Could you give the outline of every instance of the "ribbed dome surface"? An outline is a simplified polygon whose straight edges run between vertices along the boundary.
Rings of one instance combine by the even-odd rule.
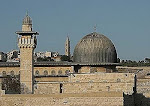
[[[23,20],[23,25],[28,24],[28,25],[32,24],[32,20],[27,14],[26,16]]]
[[[117,55],[116,50],[112,42],[105,36],[101,34],[99,34],[95,32],[92,33],[87,35],[80,40],[76,46],[74,50],[73,56],[73,60],[74,62],[85,63],[116,63],[117,61]]]

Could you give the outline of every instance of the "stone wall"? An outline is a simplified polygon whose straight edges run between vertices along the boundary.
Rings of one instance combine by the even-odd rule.
[[[114,83],[118,82],[125,83],[134,83],[134,79],[135,75],[134,73],[96,73],[92,74],[73,74],[70,76],[69,77],[69,82],[94,82],[109,83]]]
[[[63,88],[62,86],[63,92],[64,93],[85,93],[100,92],[108,92],[112,91],[117,92],[124,92],[126,94],[131,94],[132,96],[133,92],[133,88],[134,84],[130,83],[107,83],[91,82],[74,82],[72,83],[63,83]]]
[[[137,79],[137,93],[135,99],[136,101],[135,102],[137,106],[150,106],[150,79],[148,78],[146,79]]]
[[[48,83],[44,82],[46,83],[42,82],[40,83],[38,83],[34,85],[34,94],[50,94],[57,93],[55,94],[60,93],[60,83],[50,83],[46,82]]]
[[[137,79],[137,93],[150,93],[150,79]]]
[[[48,66],[50,67],[34,67],[34,74],[35,76],[37,70],[39,73],[39,75],[44,75],[46,70],[48,73],[46,74],[51,75],[52,75],[52,71],[55,71],[55,75],[59,75],[60,70],[62,73],[62,75],[66,75],[66,71],[68,71],[72,73],[73,73],[73,68],[70,66],[54,66],[56,67],[52,66]],[[14,75],[18,75],[20,70],[20,67],[0,67],[0,76],[2,76],[4,71],[5,72],[6,72],[7,75],[10,75],[12,70],[14,73]]]
[[[45,94],[60,93],[60,92],[63,93],[85,93],[102,92],[111,92],[109,91],[118,92],[124,92],[126,94],[131,94],[132,96],[133,92],[133,84],[129,83],[107,83],[91,82],[81,82],[65,83],[61,83],[55,82],[57,83],[47,82],[40,82],[34,85],[34,94]]]
[[[111,91],[115,91],[124,92],[126,94],[131,94],[135,91],[133,91],[134,85],[135,81],[134,83],[135,74],[131,73],[96,73],[94,74],[73,74],[70,76],[69,77],[69,82],[71,83],[63,83],[63,92],[66,93],[71,93],[92,92]]]
[[[60,73],[58,72],[62,72],[61,75],[66,75],[67,70],[68,71],[72,73],[73,73],[73,68],[70,66],[51,66],[49,67],[34,67],[34,74],[36,74],[36,71],[39,71],[39,75],[44,75],[44,71],[47,71],[48,73],[48,75],[52,75],[53,74],[52,71],[55,72],[55,75],[59,75]]]
[[[149,72],[150,74],[150,67],[128,67],[118,66],[116,67],[119,73],[136,73],[137,74],[137,78],[145,78],[145,75],[146,77]]]
[[[53,76],[49,77],[39,77],[35,78],[35,81],[40,82],[68,82],[68,77],[58,77]]]
[[[71,76],[67,77],[68,79],[68,81],[64,81],[52,82],[52,80],[51,78],[51,82],[37,82],[35,92],[37,95],[39,91],[41,95],[43,91],[43,94],[60,93],[83,93],[100,92],[108,92],[112,91],[119,92],[123,92],[126,94],[133,94],[134,80],[134,74],[130,73],[125,74],[121,73],[99,73],[95,74],[72,74]],[[45,90],[48,88],[51,90],[49,91]],[[58,78],[56,77],[57,78],[53,80],[55,80]],[[53,90],[54,88],[54,92]]]
[[[4,71],[5,72],[6,72],[7,75],[10,75],[12,70],[14,73],[14,75],[18,75],[19,73],[20,67],[0,67],[0,76],[2,76]]]
[[[100,93],[96,93],[78,94],[60,94],[42,95],[8,95],[2,95],[0,99],[0,105],[3,106],[65,106],[63,105],[68,106],[123,106],[123,94],[119,92],[104,92]]]
[[[81,67],[78,71],[78,73],[90,73],[90,66],[83,66],[85,67]]]
[[[106,72],[106,68],[104,67],[94,67],[88,66],[84,66],[79,69],[79,73],[88,73],[101,72]]]

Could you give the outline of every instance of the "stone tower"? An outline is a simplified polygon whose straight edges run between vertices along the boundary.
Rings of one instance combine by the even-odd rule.
[[[18,46],[20,50],[20,77],[21,89],[21,93],[24,94],[30,94],[34,93],[33,84],[34,84],[33,80],[34,82],[33,71],[34,65],[33,61],[33,57],[34,49],[35,49],[37,44],[37,40],[35,35],[38,35],[38,32],[32,31],[32,22],[31,18],[27,14],[23,20],[22,27],[22,31],[18,31],[15,33],[19,35],[18,38]]]
[[[70,41],[68,35],[65,43],[65,55],[70,57]]]

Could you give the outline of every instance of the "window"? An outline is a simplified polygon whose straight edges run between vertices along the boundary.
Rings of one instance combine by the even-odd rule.
[[[46,76],[48,75],[48,71],[46,69],[44,72],[45,77]]]
[[[14,76],[14,71],[11,71],[10,74],[12,76]]]
[[[117,82],[121,82],[121,78],[120,80],[118,77]]]
[[[150,76],[150,73],[147,73],[147,76]]]
[[[6,76],[6,71],[3,71],[2,74],[2,76]]]
[[[51,75],[55,75],[56,74],[54,70],[52,70],[51,73]]]
[[[70,71],[71,70],[66,70],[65,73],[65,75],[68,75]]]
[[[35,76],[39,76],[39,71],[37,70],[36,69]]]
[[[63,85],[64,84],[60,83],[60,93],[64,92],[63,91]]]
[[[60,69],[58,72],[58,75],[62,75],[62,71]]]

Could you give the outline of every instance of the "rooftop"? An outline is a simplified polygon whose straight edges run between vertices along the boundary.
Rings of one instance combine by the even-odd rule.
[[[47,61],[45,62],[35,62],[34,65],[35,67],[44,66],[46,67],[51,66],[75,66],[79,65],[84,66],[99,66],[110,65],[114,65],[115,66],[120,64],[118,63],[83,63],[69,62],[64,61],[58,62],[51,61]],[[20,62],[0,62],[0,67],[19,67],[20,66]]]

